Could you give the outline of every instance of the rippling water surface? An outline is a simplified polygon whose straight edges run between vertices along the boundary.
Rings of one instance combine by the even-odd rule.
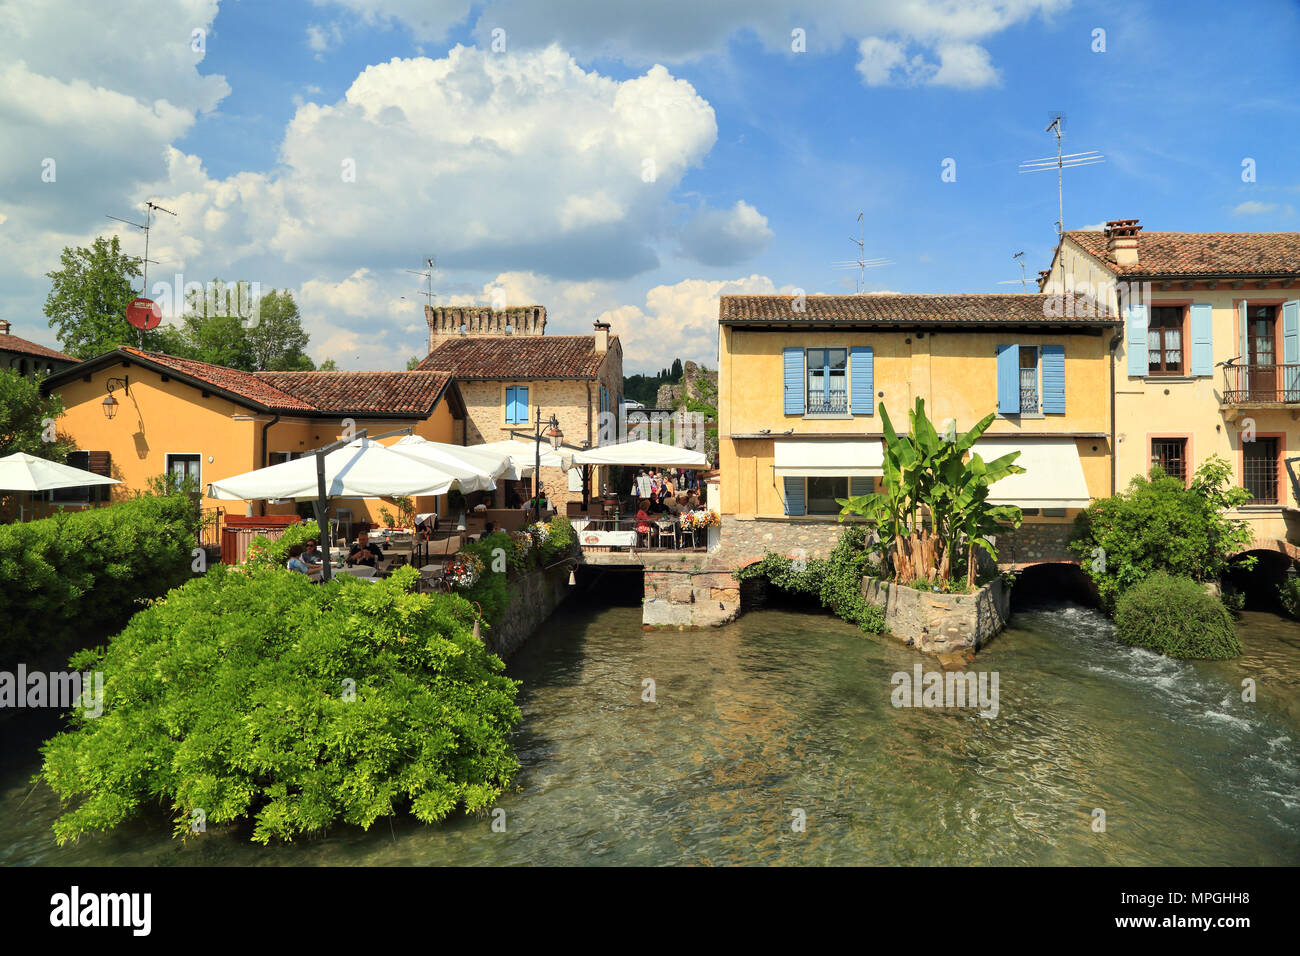
[[[520,701],[525,717],[514,739],[523,768],[515,792],[502,796],[507,832],[493,832],[488,817],[461,818],[430,828],[399,817],[362,831],[343,827],[302,845],[264,849],[247,842],[248,832],[211,831],[187,844],[172,840],[163,814],[65,848],[55,848],[49,831],[58,803],[47,787],[28,782],[38,765],[34,747],[55,728],[31,723],[6,728],[0,784],[0,864],[844,864],[1296,864],[1300,850],[1300,626],[1266,614],[1246,614],[1240,629],[1247,654],[1230,662],[1177,662],[1115,643],[1105,618],[1086,608],[1058,606],[1023,612],[978,658],[977,669],[999,673],[999,715],[983,720],[971,710],[894,708],[890,675],[911,670],[919,657],[890,642],[873,640],[821,613],[770,609],[749,613],[733,626],[704,632],[643,632],[638,607],[562,611],[512,660],[509,671],[524,682]],[[1240,700],[1245,677],[1256,680],[1258,702]],[[1106,833],[1093,832],[1093,809],[1105,810]],[[646,677],[655,681],[655,703],[641,700]],[[806,813],[806,832],[791,831],[794,811]]]

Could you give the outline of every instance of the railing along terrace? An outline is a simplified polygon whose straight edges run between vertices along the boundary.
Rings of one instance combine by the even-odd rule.
[[[808,389],[806,406],[808,414],[846,414],[848,409],[847,389],[832,389],[828,391],[823,388]]]
[[[1300,403],[1300,363],[1270,365],[1242,365],[1228,364],[1223,367],[1225,379],[1224,394],[1224,404],[1285,404]]]

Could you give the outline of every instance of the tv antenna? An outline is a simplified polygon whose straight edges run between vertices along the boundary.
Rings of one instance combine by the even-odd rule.
[[[1002,280],[996,284],[1013,284],[1018,281],[1022,284],[1022,291],[1027,291],[1027,283],[1025,271],[1024,252],[1020,251],[1013,255],[1013,259],[1019,262],[1022,274],[1021,280]]]
[[[858,246],[858,258],[851,260],[842,260],[831,263],[835,269],[859,269],[859,275],[857,291],[860,295],[865,289],[865,269],[893,264],[891,260],[885,257],[869,259],[865,258],[865,234],[864,215],[861,211],[857,218],[860,228],[860,236],[856,238],[850,236],[850,241]]]
[[[1019,164],[1019,174],[1055,169],[1058,174],[1058,239],[1063,232],[1063,169],[1096,164],[1104,161],[1104,155],[1094,150],[1070,154],[1062,154],[1062,122],[1065,114],[1056,114],[1045,131],[1055,133],[1058,151],[1056,157],[1047,157],[1024,161]]]
[[[426,296],[431,304],[435,294],[432,290],[432,278],[435,265],[435,258],[431,256],[425,259],[426,270],[422,271],[408,270],[403,270],[405,272],[423,277],[426,281],[428,286],[427,291],[423,291],[417,294]],[[407,298],[403,296],[400,298]]]
[[[145,238],[145,252],[143,257],[130,257],[143,263],[142,276],[142,287],[139,295],[144,297],[148,288],[147,279],[148,264],[157,264],[157,260],[148,259],[149,245],[149,237],[152,226],[152,217],[155,211],[166,213],[176,218],[177,214],[173,211],[165,208],[150,200],[145,203],[147,210],[146,224],[141,224],[110,215],[105,217],[143,230]],[[138,330],[139,347],[143,348],[143,330]]]

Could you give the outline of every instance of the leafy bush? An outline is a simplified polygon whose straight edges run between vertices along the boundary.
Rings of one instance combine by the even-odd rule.
[[[1125,643],[1161,652],[1175,658],[1224,659],[1240,655],[1242,650],[1231,615],[1219,599],[1208,593],[1201,584],[1189,578],[1170,575],[1156,570],[1125,592],[1118,600],[1115,611],[1116,635]]]
[[[1199,582],[1215,580],[1225,571],[1234,554],[1253,540],[1253,532],[1245,521],[1224,518],[1224,512],[1249,500],[1249,492],[1231,486],[1231,466],[1223,459],[1214,455],[1199,467],[1189,487],[1180,479],[1167,476],[1159,469],[1153,469],[1149,480],[1136,476],[1125,491],[1114,497],[1098,500],[1078,515],[1070,547],[1083,558],[1083,567],[1097,586],[1104,607],[1113,610],[1120,595],[1158,569]],[[1254,565],[1253,556],[1235,559],[1242,568]]]
[[[1278,589],[1281,602],[1287,613],[1294,618],[1300,619],[1300,577],[1293,575],[1288,575]]]
[[[153,496],[145,495],[100,508],[60,513],[46,519],[0,526],[0,618],[10,623],[0,638],[0,657],[7,658],[30,649],[59,645],[65,640],[89,635],[95,640],[123,626],[142,600],[156,597],[190,578],[200,512],[195,501],[186,495]]]
[[[261,567],[270,566],[285,568],[289,555],[289,551],[292,546],[305,543],[309,540],[319,540],[319,526],[314,522],[301,522],[287,526],[279,538],[271,539],[263,535],[257,535],[250,544],[245,564],[249,567]]]
[[[103,670],[105,710],[98,718],[71,717],[72,728],[44,744],[42,776],[70,807],[53,824],[58,843],[115,826],[161,800],[173,813],[176,836],[185,834],[200,809],[209,823],[252,821],[254,842],[316,834],[339,822],[365,827],[405,805],[422,822],[440,821],[460,805],[469,813],[487,808],[509,783],[519,766],[506,738],[519,719],[516,682],[501,675],[505,665],[472,635],[473,612],[458,596],[413,594],[416,571],[403,568],[386,581],[366,582],[344,576],[322,586],[282,569],[256,567],[244,575],[219,565],[143,610],[106,647],[74,656],[73,668]]]
[[[807,559],[804,570],[797,570],[791,557],[769,552],[759,561],[737,571],[734,575],[740,581],[756,577],[766,577],[771,585],[787,592],[817,597],[823,605],[846,621],[856,624],[866,633],[879,634],[886,630],[883,608],[863,600],[861,580],[864,575],[879,575],[880,567],[867,547],[866,532],[862,526],[848,525],[828,559]]]

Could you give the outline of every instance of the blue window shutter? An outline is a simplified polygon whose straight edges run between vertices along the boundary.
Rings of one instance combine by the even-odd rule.
[[[1000,345],[996,347],[997,359],[997,411],[1003,415],[1020,414],[1019,368],[1019,345]]]
[[[529,388],[521,386],[516,388],[516,397],[517,423],[526,424],[530,421],[529,406]]]
[[[873,372],[873,347],[853,346],[850,353],[851,403],[851,414],[871,415],[873,411],[874,377]]]
[[[784,414],[803,415],[805,410],[804,359],[803,348],[784,348],[783,356]]]
[[[1046,414],[1065,414],[1064,352],[1066,348],[1062,345],[1043,345],[1041,349],[1042,387],[1042,411]]]
[[[516,389],[512,386],[507,386],[505,393],[505,420],[507,424],[515,423],[515,395]]]
[[[785,501],[785,515],[805,515],[805,500],[804,477],[788,477],[784,479]]]
[[[1189,317],[1191,351],[1190,374],[1197,376],[1212,376],[1213,366],[1212,327],[1212,308],[1210,304],[1199,303],[1190,305]]]
[[[868,476],[852,476],[850,479],[850,497],[856,497],[872,493],[873,488],[873,479]]]
[[[1145,377],[1149,371],[1148,348],[1148,324],[1147,309],[1145,305],[1131,305],[1126,306],[1125,315],[1125,344],[1127,359],[1127,374],[1131,377]]]
[[[1282,308],[1283,321],[1282,346],[1283,361],[1288,367],[1283,370],[1283,380],[1286,393],[1284,401],[1300,401],[1300,345],[1300,300],[1292,300],[1285,303]]]

